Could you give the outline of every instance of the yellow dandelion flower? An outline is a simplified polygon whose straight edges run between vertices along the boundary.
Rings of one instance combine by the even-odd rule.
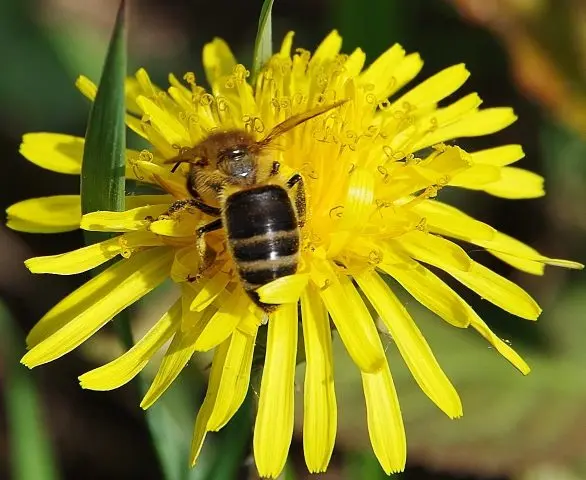
[[[195,464],[207,433],[221,429],[240,407],[248,391],[258,329],[268,329],[254,434],[254,457],[261,477],[275,477],[283,470],[293,433],[294,387],[299,325],[305,348],[303,443],[306,463],[312,473],[326,470],[336,441],[337,415],[332,353],[332,328],[343,343],[362,376],[369,434],[374,452],[386,473],[402,471],[406,460],[405,434],[398,398],[375,320],[390,334],[421,390],[451,419],[462,415],[461,401],[414,321],[385,280],[391,276],[418,301],[448,323],[459,328],[472,327],[525,375],[530,367],[505,343],[498,338],[466,302],[433,271],[440,269],[485,299],[519,317],[534,321],[542,310],[522,288],[473,260],[459,242],[482,248],[521,271],[541,275],[547,264],[581,269],[579,264],[550,258],[437,199],[443,188],[453,187],[481,190],[503,198],[532,198],[544,195],[542,177],[511,165],[525,155],[518,144],[471,152],[443,143],[456,138],[481,136],[499,131],[517,120],[511,108],[480,108],[481,100],[475,92],[446,105],[443,101],[461,87],[470,74],[462,64],[446,68],[407,91],[404,87],[421,71],[422,59],[395,44],[365,69],[364,51],[340,54],[342,39],[334,30],[313,53],[300,49],[292,51],[293,33],[286,35],[279,52],[271,57],[251,86],[247,69],[237,62],[226,43],[218,38],[204,47],[203,60],[210,91],[198,85],[192,73],[180,80],[171,74],[167,91],[153,85],[143,69],[127,82],[127,125],[152,145],[151,150],[127,151],[127,177],[161,187],[161,194],[128,196],[124,212],[96,212],[81,217],[78,195],[27,200],[8,208],[9,227],[30,232],[52,232],[78,229],[121,233],[114,238],[61,255],[33,258],[25,264],[34,273],[73,274],[86,271],[119,256],[124,257],[53,307],[30,332],[23,363],[31,368],[52,361],[80,345],[122,310],[171,277],[179,286],[178,298],[158,322],[124,355],[79,377],[83,388],[106,390],[117,388],[135,377],[166,342],[171,341],[141,406],[148,409],[165,391],[196,352],[214,351],[207,395],[197,417],[190,461]],[[193,207],[177,208],[176,200],[192,198],[186,184],[189,162],[172,171],[170,160],[187,153],[215,131],[243,131],[259,142],[277,125],[298,114],[329,105],[337,106],[285,132],[267,155],[281,166],[280,177],[267,180],[270,185],[300,173],[306,195],[306,219],[300,234],[300,260],[295,272],[257,289],[260,302],[278,306],[268,315],[245,294],[224,230],[211,231],[203,237],[214,257],[205,259],[194,232],[214,219]],[[42,168],[79,175],[84,139],[61,134],[33,133],[24,136],[21,153]],[[96,96],[96,85],[81,76],[76,85],[90,100]]]

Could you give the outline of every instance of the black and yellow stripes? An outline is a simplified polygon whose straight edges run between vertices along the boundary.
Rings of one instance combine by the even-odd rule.
[[[259,187],[239,191],[228,196],[223,213],[223,224],[227,233],[228,243],[243,286],[254,302],[266,310],[271,307],[261,303],[253,290],[274,280],[295,273],[298,267],[300,238],[297,218],[294,208],[287,192],[283,187],[276,185],[265,185]]]

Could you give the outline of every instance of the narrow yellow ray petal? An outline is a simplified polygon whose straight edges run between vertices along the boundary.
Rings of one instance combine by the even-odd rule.
[[[249,386],[256,334],[250,336],[236,329],[227,341],[229,345],[224,364],[222,376],[218,390],[217,398],[207,424],[207,430],[216,431],[222,428],[232,417],[240,407],[246,396]]]
[[[188,237],[194,237],[196,230],[203,223],[196,216],[190,215],[182,215],[180,214],[172,218],[163,218],[156,220],[150,224],[150,231],[158,235],[161,235],[167,237],[179,237],[183,238]]]
[[[366,272],[354,277],[358,284],[383,321],[398,348],[400,353],[419,386],[432,401],[451,418],[461,417],[462,413],[462,405],[459,397],[455,389],[437,362],[427,342],[411,317],[405,308],[377,273],[371,272]]]
[[[451,139],[465,137],[473,137],[487,135],[501,130],[515,122],[517,118],[512,109],[503,107],[479,110],[463,117],[458,121],[439,128],[427,134],[419,141],[414,144],[413,152]]]
[[[256,292],[259,296],[262,303],[273,304],[294,303],[298,301],[309,280],[309,274],[294,274],[277,279],[257,289]]]
[[[220,80],[224,77],[231,74],[236,64],[236,60],[227,43],[222,39],[218,38],[214,38],[212,42],[206,44],[203,49],[202,60],[207,81],[213,89]]]
[[[363,86],[372,85],[373,89],[372,93],[379,102],[385,99],[389,96],[389,92],[394,88],[397,81],[392,73],[398,68],[405,57],[405,50],[399,44],[395,44],[378,57],[359,77],[359,85]]]
[[[352,172],[345,197],[343,213],[339,228],[342,229],[352,230],[359,226],[364,224],[364,220],[373,209],[375,184],[375,180],[371,172],[366,171],[363,169],[357,168]]]
[[[63,275],[68,275],[80,273],[96,267],[113,258],[119,254],[123,254],[128,257],[134,248],[145,246],[162,246],[161,240],[149,232],[135,232],[131,235],[123,235],[95,244],[62,254],[32,258],[25,261],[26,267],[33,273],[49,273]]]
[[[293,304],[285,304],[275,311],[269,319],[266,356],[262,376],[259,401],[254,431],[253,446],[255,462],[260,476],[265,477],[276,478],[282,470],[286,461],[293,434],[294,406],[294,385],[298,330],[297,305]]]
[[[43,168],[56,172],[66,174],[80,174],[85,139],[82,137],[77,137],[58,133],[37,132],[24,134],[19,152],[29,161]]]
[[[216,299],[227,286],[231,279],[231,275],[224,272],[220,269],[214,276],[210,278],[203,284],[199,293],[195,297],[190,305],[190,309],[196,311],[200,311],[204,309]]]
[[[154,248],[137,254],[126,260],[120,261],[86,283],[68,296],[50,310],[33,328],[27,338],[27,345],[31,348],[20,361],[30,368],[49,362],[71,351],[92,335],[122,310],[142,297],[158,285],[167,277],[172,259],[172,252],[166,248]]]
[[[482,240],[491,240],[497,232],[494,228],[473,218],[454,207],[434,200],[426,200],[414,206],[413,211],[425,219],[425,224],[429,231],[435,233],[468,241],[471,239]]]
[[[436,314],[445,321],[453,326],[460,328],[466,328],[470,322],[467,309],[459,297],[453,290],[431,271],[419,264],[405,266],[381,263],[377,266],[383,271],[391,276],[401,284],[416,300]]]
[[[110,211],[100,211],[89,213],[83,216],[81,220],[80,227],[84,230],[91,231],[114,232],[128,232],[138,230],[143,230],[149,225],[152,220],[157,218],[168,210],[169,206],[167,203],[160,205],[152,205],[140,207],[120,212]]]
[[[388,97],[399,91],[404,86],[416,77],[423,67],[423,61],[418,53],[413,53],[404,57],[399,66],[395,70],[393,74],[395,81],[389,87],[383,96]]]
[[[190,322],[195,326],[188,330],[184,330],[177,324],[174,336],[162,360],[156,375],[141,402],[140,407],[146,410],[151,407],[167,389],[177,377],[191,358],[195,350],[195,342],[213,312],[213,308],[202,312],[186,312],[182,308],[182,317],[187,315],[195,318]],[[185,322],[185,318],[181,318],[181,323]]]
[[[247,307],[250,301],[242,289],[237,288],[234,292],[233,291],[203,329],[201,333],[195,342],[194,348],[198,351],[206,351],[210,350],[225,340],[234,330],[244,315],[248,313]]]
[[[464,64],[459,64],[447,68],[437,73],[416,86],[392,103],[400,107],[405,104],[409,104],[420,108],[435,104],[441,100],[448,96],[462,86],[470,75]]]
[[[323,262],[327,276],[321,279],[317,268],[313,268],[311,273],[313,282],[320,290],[321,297],[349,354],[361,371],[372,372],[379,370],[385,361],[384,351],[375,324],[362,299],[348,277],[335,275],[330,266]]]
[[[333,370],[332,339],[327,311],[315,287],[311,286],[304,291],[301,300],[302,321],[304,342],[306,357],[306,366],[304,386],[303,444],[305,460],[310,473],[319,473],[325,471],[329,463],[335,443],[337,424],[337,408],[334,385]]]
[[[530,374],[530,368],[524,360],[508,345],[494,334],[483,320],[470,308],[471,326],[487,340],[499,353],[524,375]]]
[[[538,174],[522,169],[514,167],[502,167],[500,174],[500,179],[494,182],[483,186],[483,190],[492,195],[509,199],[521,199],[536,198],[545,195],[544,186],[544,178]]]
[[[80,385],[86,389],[103,391],[116,389],[130,381],[141,372],[156,352],[172,337],[181,319],[181,300],[179,299],[155,324],[148,332],[125,353],[111,362],[85,373],[79,377]]]
[[[158,106],[155,102],[144,96],[137,97],[137,103],[144,112],[149,117],[151,125],[153,125],[164,138],[169,145],[175,145],[184,146],[189,144],[190,140],[189,134],[184,126],[179,121],[176,117],[164,109]]]
[[[81,205],[79,195],[58,195],[28,199],[9,206],[6,211],[7,217],[7,226],[14,230],[30,233],[57,233],[75,230],[79,228],[81,217]]]
[[[169,169],[150,161],[138,160],[132,160],[132,166],[138,171],[137,175],[142,182],[154,183],[158,185],[168,193],[177,199],[183,199],[192,198],[186,187],[185,177],[171,173]]]
[[[207,432],[207,425],[217,399],[227,351],[228,342],[225,342],[215,349],[211,369],[206,395],[197,416],[190,451],[190,465],[194,466],[200,454]]]
[[[465,271],[469,269],[471,264],[471,260],[467,253],[460,247],[451,241],[436,235],[418,230],[413,230],[395,239],[390,241],[390,245],[396,245],[395,248],[405,250],[411,257],[423,262],[438,265],[441,269],[443,265]]]
[[[404,426],[397,395],[387,361],[385,361],[381,369],[373,373],[362,372],[362,380],[366,404],[368,431],[373,450],[383,469],[388,474],[404,471],[406,460],[406,440]]]
[[[583,265],[579,263],[561,259],[556,259],[543,256],[536,250],[520,241],[501,232],[497,232],[491,241],[471,240],[471,243],[486,248],[488,252],[507,263],[518,269],[531,274],[542,275],[544,271],[544,266],[548,265],[574,269],[582,269]]]
[[[479,294],[482,298],[487,300],[505,310],[524,319],[532,320],[536,320],[542,310],[532,297],[519,286],[507,279],[499,275],[488,268],[476,262],[472,262],[471,268],[467,272],[450,268],[445,268],[445,271],[469,288]]]
[[[165,204],[165,205],[169,205],[173,203],[174,199],[171,195],[161,194],[154,194],[150,195],[127,195],[125,198],[125,210],[130,210],[141,207],[154,206]]]
[[[499,180],[502,168],[496,166],[481,164],[476,164],[463,171],[458,173],[450,180],[449,185],[458,187],[479,189],[486,185]]]
[[[88,99],[93,102],[97,94],[97,85],[94,83],[87,77],[83,75],[79,75],[75,82],[76,88]]]
[[[315,68],[323,62],[334,59],[341,49],[342,39],[337,30],[333,30],[325,37],[323,41],[319,44],[311,58],[309,64],[309,69]]]
[[[506,145],[478,151],[469,153],[471,156],[474,163],[480,163],[500,167],[509,165],[523,158],[525,155],[521,146],[516,144],[509,144],[511,145]]]

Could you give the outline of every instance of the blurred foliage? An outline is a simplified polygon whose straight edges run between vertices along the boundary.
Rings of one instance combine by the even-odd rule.
[[[531,202],[505,202],[466,192],[453,196],[467,211],[554,256],[585,260],[586,218],[581,207],[586,204],[586,3],[580,0],[278,0],[272,12],[273,41],[276,48],[286,30],[296,30],[295,45],[311,48],[332,28],[339,28],[347,52],[361,45],[369,61],[394,42],[399,42],[409,51],[419,51],[426,61],[421,79],[446,66],[464,60],[473,74],[465,89],[479,91],[487,106],[513,105],[521,120],[505,132],[474,144],[475,147],[493,146],[495,143],[522,143],[527,153],[523,166],[547,175],[548,197]],[[410,298],[404,300],[463,398],[465,418],[451,422],[423,396],[396,353],[391,339],[385,340],[406,421],[410,466],[424,466],[427,470],[410,469],[397,479],[465,478],[497,475],[515,480],[576,480],[586,478],[586,382],[583,381],[585,276],[548,268],[545,278],[527,278],[485,256],[479,257],[535,294],[546,311],[537,325],[511,317],[468,295],[487,322],[525,354],[534,371],[524,379],[472,332],[442,325]],[[244,408],[221,433],[211,435],[195,470],[187,469],[188,448],[198,407],[203,397],[207,360],[198,359],[146,415],[152,429],[165,441],[157,445],[165,460],[158,471],[153,450],[145,440],[144,414],[137,405],[139,384],[111,393],[80,392],[76,376],[93,366],[87,362],[101,364],[120,351],[108,329],[92,342],[96,350],[90,357],[86,348],[44,369],[51,381],[43,383],[47,408],[56,413],[48,419],[64,478],[79,478],[90,469],[100,478],[168,479],[241,478],[252,460],[245,455],[250,441],[250,410]],[[88,104],[72,85],[79,73],[98,79],[118,0],[0,0],[0,57],[3,59],[3,74],[0,76],[0,147],[8,169],[0,185],[4,205],[39,194],[78,193],[78,178],[64,178],[38,169],[17,156],[19,136],[27,130],[62,131],[80,135],[85,131]],[[225,37],[238,57],[251,64],[262,1],[238,2],[235,0],[132,1],[129,21],[130,70],[146,65],[154,80],[165,84],[167,72],[194,71],[201,82],[201,46],[215,36]],[[26,244],[38,255],[60,252],[77,247],[82,236],[3,236],[5,256],[0,258],[7,266],[1,275],[2,296],[16,313],[16,321],[27,330],[43,311],[84,279],[76,278],[29,278],[3,259]],[[322,478],[376,478],[381,472],[372,461],[366,428],[360,377],[336,341],[337,396],[340,409],[338,445],[328,474]],[[31,422],[24,429],[40,428],[34,413],[26,417],[14,412],[40,410],[28,373],[6,355],[0,372],[0,388],[17,399],[6,400],[5,409],[11,419]],[[285,478],[306,478],[300,442],[295,442]],[[18,448],[29,460],[48,446],[41,435],[23,437],[31,446]],[[27,399],[19,400],[10,380],[21,372]],[[156,311],[162,298],[155,294],[139,309]],[[133,324],[148,326],[155,317],[136,315]],[[296,396],[297,421],[301,425],[302,394]],[[38,465],[50,464],[48,453],[40,453]],[[7,433],[0,423],[0,448]],[[22,342],[3,335],[3,339],[22,346]],[[3,342],[3,354],[13,354]],[[44,478],[31,472],[27,478]]]
[[[54,458],[50,435],[46,429],[46,420],[37,389],[34,377],[20,365],[19,360],[24,351],[24,339],[22,335],[6,307],[0,301],[0,364],[5,366],[2,377],[9,432],[10,466],[13,480],[56,480],[60,478]]]

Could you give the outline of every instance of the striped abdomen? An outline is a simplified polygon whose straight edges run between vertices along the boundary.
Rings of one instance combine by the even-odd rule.
[[[231,194],[226,200],[223,214],[230,250],[244,288],[254,302],[266,311],[272,310],[275,306],[261,303],[254,290],[276,279],[296,273],[298,265],[300,239],[297,218],[287,191],[278,185],[265,185]]]

